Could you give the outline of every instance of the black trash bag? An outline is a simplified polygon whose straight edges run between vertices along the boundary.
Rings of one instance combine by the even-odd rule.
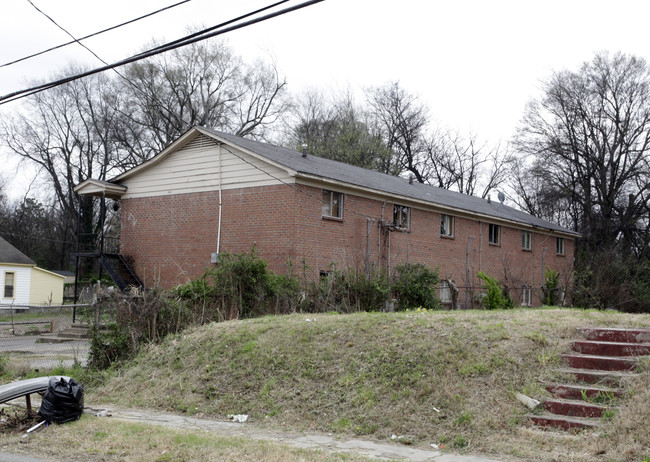
[[[80,418],[83,412],[84,404],[84,391],[82,386],[78,384],[71,378],[68,380],[62,377],[51,377],[48,384],[48,388],[42,400],[41,406],[38,412],[48,423],[64,423],[76,420]]]

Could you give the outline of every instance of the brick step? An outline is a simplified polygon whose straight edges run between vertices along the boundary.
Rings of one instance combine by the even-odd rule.
[[[638,343],[616,342],[603,341],[583,340],[579,340],[572,343],[572,349],[579,353],[591,355],[614,356],[637,356],[650,355],[650,343]]]
[[[577,328],[578,332],[582,334],[588,340],[630,343],[650,343],[650,329],[634,328],[627,329],[625,328]]]
[[[557,415],[549,413],[544,413],[540,415],[528,415],[529,420],[539,426],[546,427],[555,427],[564,429],[565,430],[576,429],[597,428],[600,424],[600,420],[596,419],[573,417]]]
[[[610,386],[618,386],[622,378],[636,377],[638,374],[630,372],[620,371],[606,371],[589,369],[567,368],[555,369],[559,373],[573,376],[576,380],[587,383],[598,383]]]
[[[628,371],[635,370],[638,364],[637,358],[625,357],[619,357],[592,355],[574,354],[565,354],[561,356],[567,364],[574,368],[599,370],[606,371]]]
[[[576,417],[600,418],[608,407],[604,405],[596,404],[576,400],[550,399],[544,402],[543,407],[550,413],[558,415]]]
[[[555,398],[574,399],[583,399],[583,392],[589,398],[595,398],[599,396],[613,396],[620,399],[623,395],[623,390],[616,388],[598,387],[583,385],[574,385],[553,383],[549,383],[544,386]]]

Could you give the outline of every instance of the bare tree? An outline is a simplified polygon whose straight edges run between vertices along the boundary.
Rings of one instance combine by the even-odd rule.
[[[517,145],[520,150],[535,157],[532,173],[542,178],[563,198],[571,204],[575,229],[586,234],[583,242],[589,249],[612,248],[618,241],[640,225],[647,215],[650,184],[649,150],[650,146],[650,72],[644,60],[618,53],[611,58],[606,54],[599,54],[576,73],[567,71],[556,73],[546,85],[544,99],[530,103],[517,138]]]
[[[600,299],[600,306],[619,306],[622,299],[597,281],[595,269],[603,275],[602,264],[619,265],[619,270],[608,272],[607,281],[619,287],[631,287],[630,291],[638,291],[644,286],[641,282],[615,279],[646,272],[633,270],[620,271],[630,265],[647,265],[650,228],[648,217],[650,210],[650,70],[644,60],[620,53],[613,55],[602,53],[596,55],[592,61],[584,63],[578,72],[563,71],[554,74],[545,85],[543,98],[530,102],[516,140],[516,145],[521,152],[532,157],[528,172],[529,176],[540,180],[546,186],[538,189],[531,205],[539,205],[554,199],[569,212],[572,227],[584,236],[578,242],[578,266],[585,273],[593,276],[583,278],[591,287],[590,292]],[[650,302],[650,291],[643,290],[644,303]]]
[[[487,142],[480,142],[476,134],[471,134],[467,137],[463,137],[457,132],[437,130],[426,142],[425,160],[423,164],[424,175],[427,183],[443,188],[457,191],[464,194],[477,196],[485,198],[491,190],[498,188],[506,182],[514,158],[502,150],[499,145],[490,147]]]
[[[429,122],[428,113],[428,108],[418,100],[417,96],[406,92],[396,81],[380,87],[372,89],[368,92],[368,103],[381,128],[385,143],[392,153],[387,170],[396,170],[413,174],[416,180],[421,183],[426,182],[424,161],[426,148],[425,140],[425,132]]]
[[[130,65],[126,73],[128,80],[122,83],[122,91],[129,104],[130,111],[126,113],[128,123],[132,125],[133,136],[123,139],[127,151],[144,153],[144,158],[160,151],[192,126],[199,125],[221,130],[243,136],[263,137],[267,126],[275,121],[286,109],[285,95],[287,83],[278,73],[274,64],[269,64],[259,60],[252,65],[247,65],[222,41],[217,39],[197,43]]]

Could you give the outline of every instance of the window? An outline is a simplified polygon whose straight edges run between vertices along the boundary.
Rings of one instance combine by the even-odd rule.
[[[454,217],[446,214],[441,214],[441,228],[440,232],[441,236],[454,237]]]
[[[532,304],[532,288],[529,286],[523,286],[522,291],[522,306],[531,306]]]
[[[14,298],[15,273],[11,272],[6,272],[4,280],[4,298]]]
[[[556,240],[556,254],[559,255],[564,255],[565,253],[564,238],[557,237]]]
[[[532,244],[532,239],[531,232],[529,231],[522,231],[522,249],[525,250],[531,250],[532,247],[531,242]]]
[[[500,245],[500,225],[490,224],[489,225],[489,244],[496,245]]]
[[[342,218],[343,193],[326,190],[322,190],[322,216],[325,217]]]
[[[398,205],[394,205],[393,222],[396,228],[403,229],[409,229],[410,221],[410,208],[405,206]]]
[[[452,300],[451,289],[448,281],[446,280],[445,280],[440,283],[440,292],[439,297],[441,302],[444,303],[448,303],[452,302]]]

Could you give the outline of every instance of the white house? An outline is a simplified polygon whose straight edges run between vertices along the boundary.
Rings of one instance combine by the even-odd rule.
[[[0,305],[55,305],[62,304],[63,298],[64,276],[37,267],[36,263],[6,241],[0,236],[0,284]]]

